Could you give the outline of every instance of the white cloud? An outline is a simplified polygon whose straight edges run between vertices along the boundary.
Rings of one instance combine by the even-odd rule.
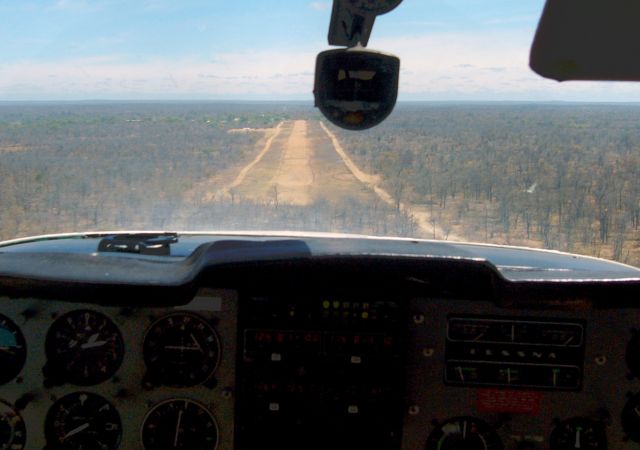
[[[58,10],[79,12],[92,11],[96,11],[102,8],[104,6],[96,0],[90,2],[86,0],[56,0],[53,7]]]
[[[57,62],[22,62],[0,67],[0,99],[34,99],[33,95],[50,99],[71,98],[199,98],[203,96],[231,98],[311,98],[315,57],[313,52],[299,52],[295,53],[274,51],[218,54],[214,61],[208,62],[196,59],[160,60],[145,62],[124,62],[115,56],[77,59]]]
[[[322,1],[314,1],[316,2],[312,2],[308,5],[313,9],[319,11],[323,11],[327,10],[331,7],[331,3],[330,2]]]
[[[503,100],[507,99],[522,100],[597,100],[640,101],[640,84],[628,83],[579,82],[561,83],[541,78],[529,68],[529,52],[534,30],[525,29],[517,31],[498,31],[481,35],[469,33],[434,33],[429,35],[388,38],[371,41],[370,47],[383,49],[401,56],[401,98],[408,99],[489,99]]]
[[[231,52],[219,54],[205,61],[201,58],[161,59],[143,62],[131,62],[117,55],[52,62],[26,62],[0,65],[0,99],[150,98],[217,98],[312,99],[313,74],[318,48],[298,51],[286,50]],[[402,99],[503,100],[584,100],[640,101],[640,85],[631,83],[560,83],[540,78],[528,68],[528,58],[531,32],[496,32],[482,36],[465,33],[439,33],[372,40],[372,46],[398,54],[402,61],[400,93]]]
[[[499,18],[490,19],[483,22],[486,25],[501,25],[522,24],[526,24],[537,23],[540,17],[540,13],[535,15],[528,15]]]

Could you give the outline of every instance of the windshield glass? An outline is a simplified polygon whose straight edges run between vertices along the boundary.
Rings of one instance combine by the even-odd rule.
[[[401,59],[399,103],[384,124],[364,132],[344,131],[328,123],[313,106],[314,62],[318,52],[326,50],[331,1],[117,1],[59,0],[0,2],[0,196],[0,239],[64,232],[116,230],[218,231],[267,230],[340,232],[471,241],[559,249],[639,264],[638,231],[640,224],[640,105],[640,87],[630,83],[558,83],[540,78],[528,68],[529,49],[543,5],[543,1],[405,0],[396,10],[378,18],[368,47],[397,54]]]

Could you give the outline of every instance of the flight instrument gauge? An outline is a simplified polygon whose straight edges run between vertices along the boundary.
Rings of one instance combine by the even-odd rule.
[[[77,392],[65,396],[54,403],[47,414],[45,422],[45,432],[47,443],[47,449],[82,450],[114,450],[119,447],[122,431],[121,419],[115,407],[102,397],[96,394],[85,392]]]
[[[550,438],[550,450],[572,450],[576,449],[589,450],[603,450],[607,448],[606,432],[602,423],[589,418],[579,417],[575,417],[561,422],[553,429]]]
[[[191,313],[174,313],[163,317],[154,322],[148,330],[144,339],[143,350],[144,360],[148,370],[148,377],[153,383],[175,387],[185,387],[198,385],[208,380],[217,368],[220,354],[220,344],[216,333],[211,324],[201,317]]]
[[[24,422],[19,413],[12,407],[3,401],[0,401],[0,450],[21,450],[24,448],[26,439],[26,430]]]
[[[105,381],[114,375],[120,366],[124,355],[124,345],[122,337],[116,325],[104,314],[89,310],[75,310],[61,316],[52,324],[46,336],[45,347],[50,373],[46,374],[62,378],[66,382],[82,386],[94,385]]]
[[[492,427],[480,419],[472,417],[455,417],[445,421],[432,431],[428,438],[426,446],[427,450],[503,450],[503,445],[501,439]]]
[[[189,399],[172,399],[160,403],[150,410],[144,420],[141,432],[143,446],[145,450],[185,449],[192,450],[213,450],[217,448],[219,436],[218,426],[213,415],[202,405]]]
[[[5,316],[0,314],[0,366],[2,369],[0,372],[0,384],[5,384],[17,376],[22,369],[26,360],[26,343],[23,334],[15,323]]]
[[[621,424],[626,435],[632,440],[636,442],[640,442],[640,394],[637,394],[630,397],[623,409],[621,417]]]

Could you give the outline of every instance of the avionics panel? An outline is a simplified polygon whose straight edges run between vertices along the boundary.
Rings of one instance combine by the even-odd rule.
[[[490,301],[472,301],[432,298],[413,298],[407,316],[406,410],[404,420],[402,450],[434,450],[468,448],[483,450],[562,450],[570,448],[624,450],[640,450],[640,420],[637,413],[640,403],[640,378],[636,363],[639,347],[640,309],[597,309],[586,304],[566,309],[503,308]]]
[[[584,322],[580,321],[554,320],[550,319],[464,316],[450,315],[447,321],[445,383],[452,385],[514,387],[536,389],[565,390],[578,390],[582,387],[584,348]]]

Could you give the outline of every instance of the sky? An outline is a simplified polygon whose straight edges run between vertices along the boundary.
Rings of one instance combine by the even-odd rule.
[[[328,49],[327,34],[331,12],[331,1],[321,0],[0,0],[0,101],[29,100],[312,100],[313,72],[317,53]],[[640,84],[618,83],[557,82],[540,78],[528,68],[529,49],[544,4],[544,0],[405,0],[395,10],[378,18],[368,47],[399,55],[401,60],[400,100],[463,101],[640,101]]]

